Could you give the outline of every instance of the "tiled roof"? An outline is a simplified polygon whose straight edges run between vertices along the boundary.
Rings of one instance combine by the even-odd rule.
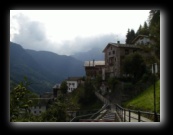
[[[106,47],[105,47],[103,51],[104,53],[106,49],[111,45],[118,47],[127,48],[139,48],[141,47],[134,45],[126,44],[112,43],[108,43]]]

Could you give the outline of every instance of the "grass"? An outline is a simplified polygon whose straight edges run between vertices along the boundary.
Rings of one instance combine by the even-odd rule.
[[[151,85],[148,89],[144,90],[141,94],[134,98],[128,101],[123,103],[122,106],[125,108],[144,111],[154,112],[154,85]],[[155,85],[156,97],[156,112],[159,113],[160,113],[160,80],[158,80]]]

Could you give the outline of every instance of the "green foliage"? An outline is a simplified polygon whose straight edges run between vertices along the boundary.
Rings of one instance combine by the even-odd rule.
[[[135,86],[131,83],[129,82],[124,84],[124,89],[126,92],[131,91],[134,87],[132,86]]]
[[[70,115],[69,113],[68,115],[68,111],[77,111],[79,108],[78,104],[75,103],[69,95],[67,95],[59,94],[57,98],[58,99],[56,99],[50,103],[49,102],[49,106],[48,108],[41,116],[41,120],[45,122],[64,122],[69,121]]]
[[[154,100],[153,96],[154,98],[153,94],[154,88],[153,84],[151,85],[145,90],[137,96],[132,99],[128,101],[123,103],[122,105],[126,108],[138,110],[149,111],[153,112],[154,108]],[[156,81],[156,108],[157,113],[160,113],[160,80]]]
[[[149,27],[146,21],[145,21],[142,27],[140,24],[138,31],[137,29],[136,37],[139,35],[144,35],[148,36],[149,34]]]
[[[116,85],[120,83],[119,82],[117,78],[115,77],[110,77],[109,79],[108,77],[107,83],[109,87],[112,91],[115,91]]]
[[[135,37],[135,32],[132,28],[131,31],[129,28],[128,31],[126,35],[126,44],[132,44],[132,42]]]
[[[23,81],[13,88],[10,92],[10,121],[18,121],[20,120],[29,121],[30,117],[30,107],[34,105],[33,100],[32,102],[31,98],[37,96],[27,89],[27,88],[29,84],[26,77],[25,76],[24,81]]]
[[[123,63],[123,72],[128,75],[129,75],[129,77],[133,79],[134,82],[138,81],[146,71],[146,67],[143,57],[138,53],[135,53],[131,54],[128,56],[124,58]]]
[[[150,12],[149,19],[149,23],[150,37],[153,41],[154,39],[155,45],[154,43],[153,48],[157,57],[160,59],[160,11],[158,10],[151,10]]]
[[[100,85],[101,87],[102,81],[102,76],[101,75],[97,75],[93,82],[97,89],[99,89]]]
[[[91,81],[90,80],[86,80],[84,86],[84,91],[83,96],[82,94],[78,102],[79,103],[80,103],[84,105],[86,105],[90,104],[95,101],[96,101],[96,97],[94,91],[95,90]]]
[[[66,94],[67,93],[68,85],[67,87],[67,82],[65,81],[64,80],[61,84],[60,89],[62,94]]]
[[[42,121],[47,122],[66,122],[67,116],[67,111],[66,113],[67,107],[67,105],[63,102],[59,100],[55,100],[57,101],[54,101],[50,108],[47,109],[46,112],[43,113],[41,119],[42,117]]]

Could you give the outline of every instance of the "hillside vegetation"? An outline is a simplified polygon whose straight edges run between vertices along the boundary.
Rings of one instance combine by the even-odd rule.
[[[137,96],[130,100],[126,102],[125,102],[121,105],[124,105],[122,106],[129,109],[140,110],[146,111],[153,112],[154,108],[154,94],[153,96],[154,91],[154,87],[152,84],[150,87],[145,90]],[[156,83],[155,87],[156,95],[156,112],[159,113],[160,113],[160,81],[159,79]]]
[[[33,92],[37,93],[38,94],[42,94],[46,92],[52,91],[52,87],[57,83],[61,83],[62,81],[66,79],[70,76],[83,76],[84,74],[83,62],[80,61],[72,57],[63,55],[59,55],[51,52],[43,51],[37,51],[24,49],[21,45],[11,42],[10,43],[10,86],[11,88],[22,81],[24,77],[28,77],[28,80],[31,84],[29,89]]]
[[[96,109],[100,109],[103,105],[103,103],[96,97],[94,93],[91,94],[94,94],[94,98],[93,96],[94,100],[91,102],[89,102],[89,104],[82,103],[81,97],[82,99],[82,97],[86,98],[85,89],[83,85],[80,85],[78,88],[71,93],[68,94],[68,96],[71,100],[72,102],[78,106],[79,106],[80,110],[85,110]]]

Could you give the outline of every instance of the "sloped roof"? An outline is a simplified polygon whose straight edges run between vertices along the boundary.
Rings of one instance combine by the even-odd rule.
[[[103,51],[104,53],[106,49],[110,46],[115,46],[121,48],[119,47],[124,48],[140,48],[138,46],[134,45],[126,44],[112,43],[108,43],[106,47],[105,47]]]
[[[143,35],[139,35],[131,42],[134,43],[140,38],[144,38],[143,37],[149,38],[149,36]]]
[[[105,65],[105,61],[93,61],[95,62],[91,61],[85,61],[84,64],[85,67],[100,66],[104,66]]]

